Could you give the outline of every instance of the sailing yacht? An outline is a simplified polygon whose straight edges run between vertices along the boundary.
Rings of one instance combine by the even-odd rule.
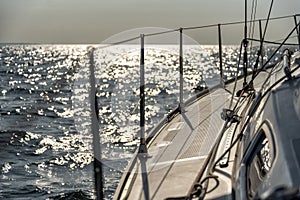
[[[223,68],[227,64],[222,62],[222,38],[221,28],[225,26],[234,25],[241,22],[212,25],[218,28],[219,42],[219,55],[218,74],[220,82],[212,87],[201,86],[195,95],[186,100],[183,99],[183,52],[182,33],[187,30],[194,29],[203,29],[211,26],[190,27],[175,29],[179,34],[179,50],[178,54],[179,66],[179,95],[178,106],[161,120],[150,132],[146,133],[145,128],[145,63],[144,38],[169,33],[140,34],[141,45],[140,56],[140,144],[123,175],[115,192],[114,199],[240,199],[300,199],[299,187],[300,183],[300,83],[300,40],[299,15],[270,18],[271,7],[267,18],[258,20],[245,18],[244,26],[245,36],[241,42],[234,78],[225,81]],[[265,34],[270,22],[287,18],[295,22],[282,41],[268,41]],[[258,26],[260,31],[259,38],[248,37],[247,28],[251,23],[252,27]],[[270,55],[264,55],[265,44],[272,44],[273,48]],[[258,42],[256,48],[250,49],[249,42]],[[274,62],[274,56],[280,54],[282,58],[278,61]],[[291,38],[297,39],[298,43],[288,43]],[[94,169],[99,169],[101,165],[97,162]],[[262,21],[266,22],[263,32]],[[253,53],[251,63],[249,53]]]

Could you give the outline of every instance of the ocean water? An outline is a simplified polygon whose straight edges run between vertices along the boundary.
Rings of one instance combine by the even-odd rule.
[[[5,199],[94,199],[93,155],[92,134],[90,129],[89,78],[89,66],[93,65],[95,69],[100,134],[101,138],[102,160],[104,168],[104,191],[106,199],[111,199],[117,186],[119,180],[135,150],[139,142],[139,51],[138,46],[130,45],[123,45],[105,48],[101,46],[93,46],[93,56],[91,56],[91,46],[85,45],[1,45],[0,51],[0,198]],[[156,46],[146,47],[145,53],[146,127],[148,131],[166,114],[178,105],[179,94],[178,47],[170,45]],[[219,83],[218,56],[218,46],[198,46],[192,45],[185,47],[184,55],[184,99],[188,98],[204,87],[209,87]],[[224,74],[226,79],[234,76],[236,69],[238,46],[225,46],[223,50]]]

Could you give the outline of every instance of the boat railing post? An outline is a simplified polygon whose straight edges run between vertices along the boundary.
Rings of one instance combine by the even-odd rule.
[[[262,28],[262,23],[260,19],[259,21],[259,28],[260,42],[260,53],[259,51],[261,58],[261,66],[263,66],[264,51],[263,48],[263,39],[264,41],[263,37]]]
[[[93,142],[94,162],[94,177],[95,181],[96,199],[100,200],[104,199],[103,186],[103,173],[101,159],[101,151],[100,142],[98,114],[97,102],[96,91],[96,87],[94,63],[94,48],[93,48],[89,50],[90,58],[90,63],[89,67],[90,71],[90,75],[89,79],[91,88],[90,91],[90,97],[91,119],[91,129],[93,136]]]
[[[140,37],[141,41],[140,58],[140,142],[139,153],[143,153],[141,154],[147,153],[146,141],[145,134],[145,79],[144,60],[144,34],[141,34]]]
[[[248,61],[247,46],[248,48],[247,32],[247,0],[245,0],[245,14],[244,31],[244,36],[243,45],[244,49],[243,62],[243,67],[244,79],[243,86],[246,86],[247,84],[247,75]]]
[[[300,16],[298,15],[294,15],[294,18],[295,26],[297,26],[299,27],[295,30],[297,31],[298,39],[299,51],[300,49],[300,26],[298,26],[297,18],[297,16]]]
[[[179,106],[180,112],[183,112],[184,108],[183,99],[183,28],[178,29],[180,30],[180,38],[179,55],[179,64],[180,80],[179,97]]]
[[[144,34],[141,34],[140,37],[141,41],[140,58],[140,144],[138,153],[138,157],[140,160],[141,166],[142,184],[144,196],[145,200],[149,200],[149,187],[147,170],[146,163],[148,156],[148,154],[145,133],[145,84],[144,53]]]
[[[219,49],[219,62],[220,78],[220,83],[221,87],[225,88],[224,87],[224,83],[223,72],[223,68],[222,64],[223,66],[222,57],[222,45],[221,30],[221,24],[218,24],[218,33]]]

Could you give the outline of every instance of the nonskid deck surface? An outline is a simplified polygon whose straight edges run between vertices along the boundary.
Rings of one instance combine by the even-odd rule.
[[[221,87],[213,92],[203,97],[189,106],[184,108],[185,112],[175,117],[161,132],[152,142],[148,150],[148,158],[145,163],[148,178],[147,185],[143,184],[143,180],[141,172],[141,166],[137,167],[138,173],[130,194],[129,199],[143,199],[144,191],[146,188],[149,192],[150,199],[163,199],[171,197],[178,197],[187,195],[208,153],[212,147],[221,129],[224,122],[220,117],[221,110],[228,105],[230,94]]]

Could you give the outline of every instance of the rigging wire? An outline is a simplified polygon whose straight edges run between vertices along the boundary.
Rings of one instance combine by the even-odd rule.
[[[157,32],[153,33],[145,34],[143,35],[149,37],[151,36],[162,35],[163,34],[175,32],[180,31],[180,28],[176,29],[174,29],[166,31]]]
[[[249,30],[250,29],[248,38],[253,38],[255,29],[255,22],[256,16],[257,4],[257,0],[252,0],[252,6],[251,15],[250,26]],[[250,50],[252,47],[252,41],[250,44]]]
[[[285,43],[293,33],[298,27],[300,25],[300,21],[290,32],[284,40],[273,53],[263,66],[259,69],[258,70],[252,77],[252,78],[249,84],[253,84],[254,79],[258,76],[261,71],[265,70],[266,67],[269,62],[270,62],[280,49]],[[266,79],[264,83],[261,85],[264,86],[269,79],[271,75],[269,75]],[[274,68],[270,71],[273,72],[271,71],[275,68],[273,67]]]
[[[211,25],[198,26],[184,27],[181,29],[186,30],[191,30],[196,29],[209,28],[218,26],[219,24],[209,24]],[[245,23],[245,21],[235,21],[237,22],[233,22],[221,23],[220,24],[220,25],[225,26],[233,25],[237,25]],[[285,16],[275,17],[268,19],[271,20],[275,20],[289,18],[294,17],[294,15],[287,15]],[[247,21],[247,23],[252,22],[258,22],[259,20],[264,21],[268,20],[266,19],[256,19],[258,20],[254,20],[250,21],[252,20]]]
[[[216,27],[220,25],[225,26],[242,24],[246,22],[244,21],[235,21],[237,22],[232,22],[217,24],[213,24],[201,26],[182,27],[182,30],[189,30],[207,28]],[[101,47],[97,47],[97,48],[102,49],[122,44],[136,40],[140,39],[140,34],[139,36],[133,37],[123,40],[111,43],[107,45]],[[149,37],[164,34],[173,32],[180,31],[180,28],[176,28],[178,29],[172,29],[167,31],[163,31],[145,34],[144,33],[145,38],[146,36]],[[285,16],[275,17],[268,19],[270,20],[276,20],[294,17],[294,15],[287,15]],[[248,23],[252,23],[260,21],[266,21],[267,19],[261,19],[257,20],[256,19],[247,21]]]
[[[268,14],[265,27],[263,35],[262,43],[265,37],[268,25],[269,21],[270,21],[270,17],[273,5],[274,0],[272,0],[271,3]]]
[[[251,18],[250,26],[249,30],[250,28],[248,39],[249,41],[249,39],[254,37],[255,27],[255,22],[254,22],[256,18],[257,2],[257,0],[252,0]],[[250,40],[250,51],[252,50],[253,46],[253,42],[254,41]],[[252,57],[255,55],[251,54],[249,55]],[[252,60],[252,58],[248,59],[251,60]]]
[[[253,71],[251,83],[253,83],[253,81],[252,81],[255,77],[255,75],[257,71],[258,65],[260,58],[260,56],[262,56],[263,45],[266,33],[270,19],[271,11],[272,11],[273,3],[274,1],[272,0],[271,3],[268,14],[266,24],[265,26],[263,35],[261,39],[260,46],[257,58],[253,68]]]
[[[122,44],[133,41],[141,38],[139,37],[141,36],[135,36],[137,37],[133,37],[125,40],[119,41],[112,43],[109,44],[101,47],[99,47],[99,49],[103,49],[114,46]]]
[[[242,48],[242,42],[240,45],[239,56],[237,65],[237,69],[235,77],[235,81],[233,90],[229,106],[229,108],[230,110],[233,102],[234,96],[236,90],[238,75],[240,68],[239,68],[241,60]]]
[[[279,40],[272,41],[268,41],[264,40],[264,43],[276,45],[280,45],[284,39],[277,39]],[[283,45],[290,46],[296,46],[299,44],[293,43],[286,43]],[[256,39],[252,38],[248,38],[248,40],[256,42],[260,42],[261,40]],[[292,36],[294,37],[289,37],[289,39],[295,38],[299,36]],[[256,45],[258,46],[253,46],[253,48],[258,47],[261,45]]]

